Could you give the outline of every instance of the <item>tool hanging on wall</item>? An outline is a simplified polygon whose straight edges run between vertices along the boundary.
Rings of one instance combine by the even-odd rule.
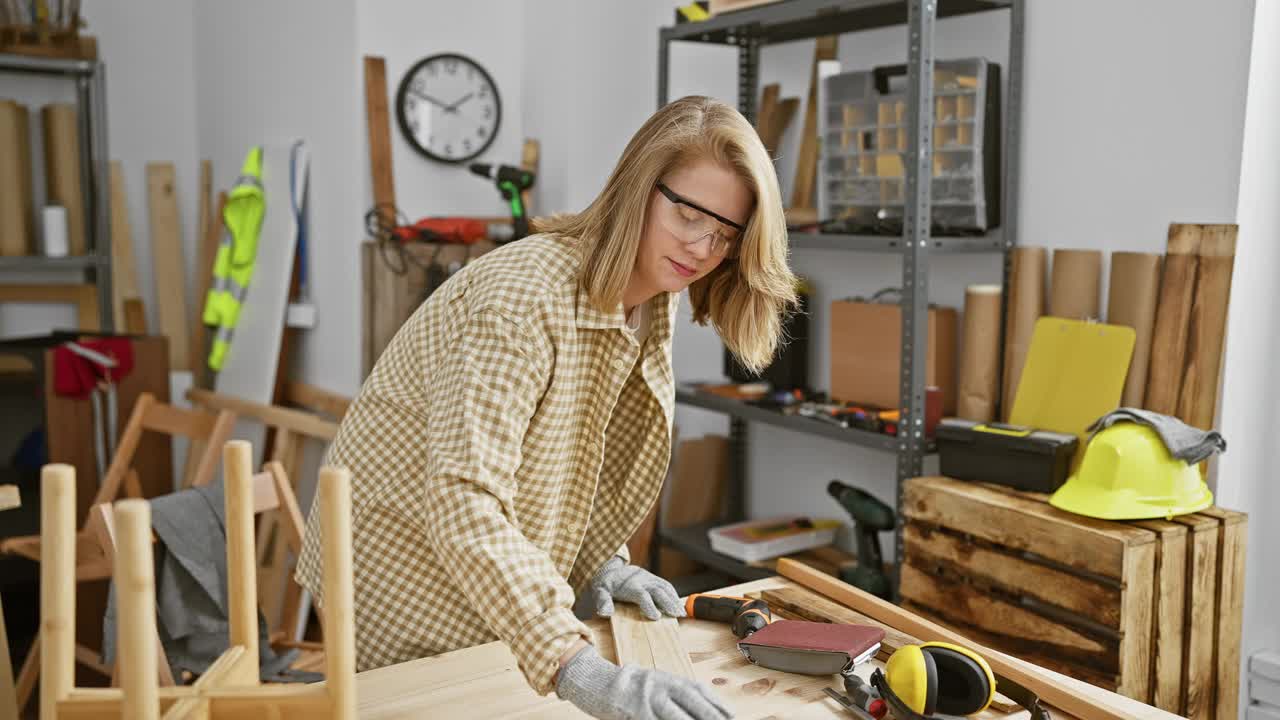
[[[506,165],[492,165],[484,163],[472,163],[469,168],[474,174],[494,180],[504,201],[509,203],[512,215],[513,234],[510,240],[518,240],[528,235],[528,220],[522,192],[533,187],[535,180],[534,172]]]

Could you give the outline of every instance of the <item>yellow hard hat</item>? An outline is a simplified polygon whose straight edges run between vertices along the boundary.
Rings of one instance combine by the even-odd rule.
[[[1088,444],[1078,469],[1050,499],[1050,504],[1063,510],[1091,517],[1116,520],[1162,518],[1195,512],[1213,504],[1213,497],[1202,477],[1198,467],[1172,457],[1157,432],[1145,424],[1122,422],[1100,430]]]

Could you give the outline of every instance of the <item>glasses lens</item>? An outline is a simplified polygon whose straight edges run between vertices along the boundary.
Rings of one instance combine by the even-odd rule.
[[[661,214],[665,228],[687,244],[693,245],[709,237],[711,253],[715,255],[725,254],[737,232],[727,228],[716,219],[697,209],[679,202],[672,201],[667,198],[667,212]]]

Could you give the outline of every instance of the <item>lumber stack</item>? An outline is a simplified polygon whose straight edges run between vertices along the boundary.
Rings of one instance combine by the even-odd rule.
[[[1192,719],[1233,718],[1236,714],[1247,516],[1217,507],[1165,521],[1106,522],[1061,511],[1049,505],[1044,495],[938,477],[909,479],[904,489],[904,553],[900,589],[904,607],[985,644],[1027,661]]]

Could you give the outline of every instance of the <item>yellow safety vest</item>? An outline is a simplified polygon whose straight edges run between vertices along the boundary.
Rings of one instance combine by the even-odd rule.
[[[241,173],[229,194],[224,211],[224,221],[228,231],[221,240],[214,261],[213,282],[207,296],[203,314],[203,323],[216,329],[208,359],[209,368],[220,372],[225,362],[253,272],[262,221],[265,211],[265,197],[262,184],[262,147],[254,147],[249,152],[243,164]]]

